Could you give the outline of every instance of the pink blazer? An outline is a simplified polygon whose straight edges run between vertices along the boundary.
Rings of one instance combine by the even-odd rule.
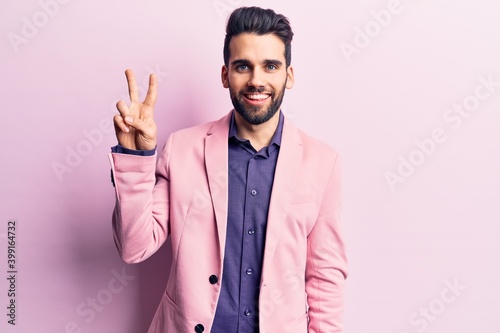
[[[160,154],[147,157],[113,153],[109,155],[116,187],[116,204],[113,216],[114,239],[121,257],[127,263],[141,262],[154,253],[170,235],[172,250],[172,266],[166,288],[148,333],[177,333],[201,331],[210,332],[221,287],[226,235],[228,193],[228,132],[229,114],[217,121],[172,133]],[[259,300],[260,333],[311,333],[342,332],[342,315],[344,303],[344,284],[347,273],[347,262],[344,250],[344,243],[339,229],[340,199],[340,167],[336,151],[301,131],[285,119],[281,146],[277,163],[270,204]]]

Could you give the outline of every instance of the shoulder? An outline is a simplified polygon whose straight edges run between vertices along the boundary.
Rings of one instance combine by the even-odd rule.
[[[229,119],[229,113],[219,119],[194,126],[178,130],[170,134],[168,141],[172,141],[174,144],[189,145],[195,145],[200,143],[204,141],[206,137],[215,131],[224,131],[227,133],[228,129]]]
[[[185,128],[174,131],[171,135],[176,137],[177,139],[182,138],[190,138],[192,139],[198,137],[204,137],[215,122],[216,121],[212,121],[206,123],[197,125],[190,127]]]
[[[295,132],[297,136],[302,147],[303,153],[304,158],[308,159],[312,159],[322,163],[328,162],[335,163],[339,155],[337,149],[326,143],[320,140],[299,128],[289,121],[287,121],[287,126],[289,130]]]

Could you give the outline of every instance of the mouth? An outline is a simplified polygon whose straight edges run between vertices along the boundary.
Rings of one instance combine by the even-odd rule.
[[[270,97],[271,97],[271,93],[246,93],[248,94],[243,94],[243,96],[246,102],[252,105],[260,105],[265,104]]]

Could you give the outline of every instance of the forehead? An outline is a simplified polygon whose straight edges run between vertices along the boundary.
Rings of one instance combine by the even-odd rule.
[[[238,59],[245,59],[251,61],[258,62],[271,59],[285,62],[285,45],[281,39],[274,34],[259,35],[247,33],[242,33],[232,38],[229,45],[231,60]]]

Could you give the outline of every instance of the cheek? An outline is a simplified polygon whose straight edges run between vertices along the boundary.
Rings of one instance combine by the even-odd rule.
[[[239,90],[244,86],[246,82],[244,78],[243,79],[241,75],[231,75],[228,77],[228,81],[229,85],[234,89],[232,90]]]
[[[288,77],[285,72],[284,74],[277,75],[270,80],[269,82],[272,87],[276,90],[280,90],[287,85],[288,85],[288,81],[287,79]]]

